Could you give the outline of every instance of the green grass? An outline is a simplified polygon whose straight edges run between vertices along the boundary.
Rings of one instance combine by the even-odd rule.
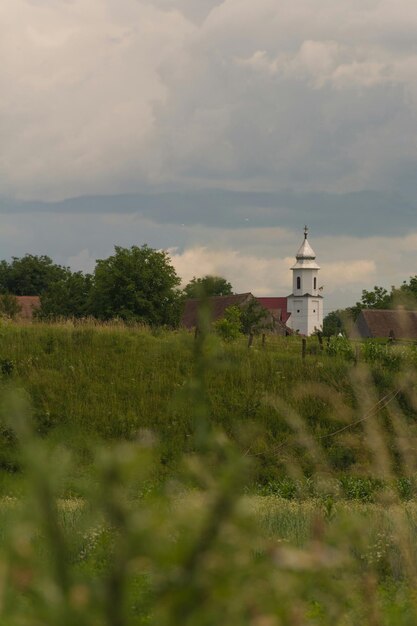
[[[319,350],[316,338],[309,339],[307,358],[302,361],[300,338],[269,337],[264,348],[258,339],[249,351],[245,339],[225,344],[214,336],[197,338],[185,332],[151,331],[137,326],[70,324],[1,325],[0,332],[0,623],[9,626],[65,625],[130,626],[146,624],[162,626],[213,626],[224,622],[240,626],[356,625],[410,626],[417,622],[417,551],[416,444],[417,378],[414,346],[376,350],[360,344],[360,364],[356,364],[346,344],[333,343],[330,352]]]
[[[0,362],[15,364],[12,374],[2,373],[0,389],[13,385],[21,387],[30,395],[38,431],[47,434],[51,441],[63,442],[78,454],[81,465],[89,462],[89,441],[131,439],[144,430],[151,430],[160,442],[161,470],[174,468],[183,455],[194,447],[195,413],[192,396],[195,342],[193,336],[185,332],[151,332],[145,329],[119,326],[67,325],[36,324],[31,326],[3,325],[0,329]],[[301,341],[297,338],[269,337],[264,349],[259,338],[251,350],[247,350],[246,339],[226,345],[212,336],[205,348],[205,387],[209,405],[210,420],[236,441],[244,452],[259,461],[257,481],[264,483],[282,477],[288,451],[294,455],[294,449],[285,443],[293,431],[284,407],[294,408],[317,437],[323,437],[338,429],[345,419],[353,421],[361,415],[357,409],[354,386],[350,378],[354,366],[351,360],[318,352],[301,361]],[[359,460],[362,455],[341,444],[341,437],[323,440],[333,469],[343,471]],[[374,365],[377,392],[386,392],[395,387],[395,376]],[[14,467],[6,432],[3,448],[3,466]],[[312,338],[308,344],[317,349],[318,341]],[[274,402],[280,398],[280,407]]]

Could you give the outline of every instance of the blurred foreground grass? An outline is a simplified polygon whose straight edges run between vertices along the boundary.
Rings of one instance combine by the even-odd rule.
[[[243,342],[226,346],[204,332],[195,340],[185,333],[154,333],[138,329],[41,325],[30,327],[6,326],[0,328],[2,471],[0,507],[0,624],[13,626],[76,625],[241,626],[364,625],[410,626],[417,623],[417,503],[415,499],[417,382],[413,346],[390,366],[388,356],[356,365],[347,352],[309,354],[303,364],[297,340],[275,339],[248,352]]]

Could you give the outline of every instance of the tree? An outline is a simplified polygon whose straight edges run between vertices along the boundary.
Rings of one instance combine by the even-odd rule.
[[[165,325],[174,326],[178,325],[181,309],[182,297],[178,287],[181,281],[170,262],[168,254],[164,251],[157,251],[145,245],[141,247],[134,246],[127,248],[115,246],[115,254],[104,260],[97,260],[90,297],[89,311],[99,319],[106,320],[119,317],[125,320],[137,320],[152,325]]]
[[[352,314],[350,309],[339,309],[331,312],[324,317],[323,324],[323,329],[322,334],[326,337],[336,336],[340,333],[345,334],[349,334],[353,321]]]
[[[257,334],[267,329],[272,327],[272,323],[267,324],[267,318],[271,317],[266,310],[256,299],[252,299],[241,311],[242,333],[246,334]]]
[[[0,295],[0,314],[1,314],[9,318],[14,320],[21,312],[22,308],[17,299],[14,295],[8,294]]]
[[[403,280],[403,284],[398,288],[392,287],[391,296],[392,303],[393,307],[401,306],[407,309],[412,310],[417,310],[417,276],[412,276],[414,277],[410,277],[409,282]]]
[[[42,319],[51,319],[61,317],[71,317],[80,318],[88,316],[90,312],[90,297],[92,286],[92,275],[85,275],[81,272],[72,273],[68,271],[65,277],[51,284],[47,290],[40,296],[41,306],[35,317]]]
[[[0,262],[0,292],[16,295],[41,295],[53,283],[65,277],[68,269],[56,264],[46,255],[39,256],[28,254],[20,258],[13,256],[11,264],[4,260]]]
[[[236,339],[241,335],[242,329],[242,323],[241,319],[242,315],[242,311],[236,306],[229,306],[224,313],[224,317],[214,322],[213,326],[217,334],[225,341],[232,341]]]
[[[355,321],[362,309],[387,309],[391,307],[392,303],[392,296],[386,289],[380,286],[374,286],[373,290],[363,290],[362,292],[361,301],[356,303],[355,306],[348,309],[351,313]]]
[[[218,296],[233,295],[232,286],[225,278],[218,276],[206,275],[206,276],[199,278],[194,277],[186,286],[184,289],[184,293],[187,299],[196,298]]]

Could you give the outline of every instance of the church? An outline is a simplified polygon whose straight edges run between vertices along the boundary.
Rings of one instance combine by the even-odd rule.
[[[318,284],[318,275],[320,268],[316,261],[316,255],[308,240],[308,230],[307,225],[304,230],[304,240],[296,255],[296,263],[291,267],[293,288],[291,294],[286,297],[260,297],[256,298],[272,315],[286,325],[294,333],[309,336],[323,327],[323,298],[321,294],[322,288]]]
[[[287,323],[292,330],[302,335],[308,336],[312,334],[317,330],[321,330],[323,325],[323,297],[320,292],[322,288],[318,286],[318,275],[320,268],[316,261],[316,255],[308,240],[308,229],[306,225],[304,232],[304,240],[296,255],[296,263],[291,269],[293,273],[293,289],[292,294],[288,296],[287,300],[289,317]]]
[[[209,299],[212,306],[212,317],[213,321],[223,318],[226,309],[230,306],[237,306],[243,308],[253,299],[268,311],[274,322],[274,331],[280,334],[291,334],[295,333],[305,336],[310,336],[315,332],[322,329],[323,321],[323,298],[321,294],[322,288],[318,284],[318,276],[320,268],[316,261],[316,255],[308,240],[309,231],[306,225],[304,232],[304,239],[296,255],[296,263],[291,267],[293,288],[291,294],[286,297],[256,297],[249,292],[232,296],[218,296]],[[198,317],[199,299],[186,300],[181,323],[183,327],[191,329],[197,326]]]

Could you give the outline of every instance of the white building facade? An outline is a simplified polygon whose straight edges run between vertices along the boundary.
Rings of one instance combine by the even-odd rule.
[[[287,299],[288,312],[290,316],[286,324],[294,331],[302,335],[309,336],[318,330],[322,330],[323,320],[323,298],[320,293],[321,289],[318,284],[318,276],[320,268],[316,261],[316,255],[308,241],[308,228],[305,226],[304,235],[304,240],[299,250],[296,255],[296,263],[291,269],[293,273],[293,292]]]

